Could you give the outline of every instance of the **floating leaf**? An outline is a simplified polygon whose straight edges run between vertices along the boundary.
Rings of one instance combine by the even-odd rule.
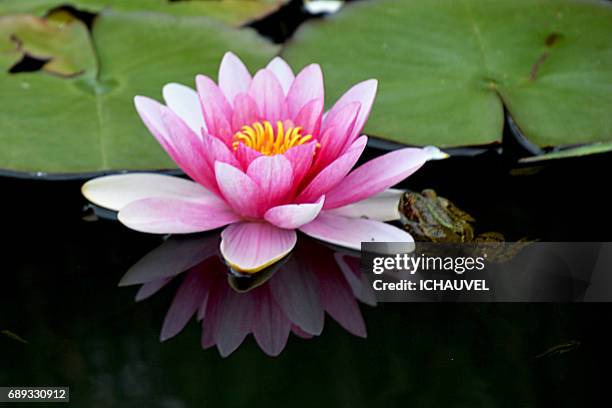
[[[30,56],[45,62],[42,68],[45,72],[66,76],[71,76],[83,73],[87,70],[93,70],[95,66],[95,57],[92,50],[87,29],[83,23],[66,13],[59,12],[51,15],[45,20],[29,15],[20,15],[9,17],[0,17],[0,69],[6,69],[16,61],[26,56]]]
[[[193,86],[195,74],[202,73],[215,77],[220,59],[227,50],[235,51],[252,68],[263,66],[278,50],[249,29],[237,30],[203,17],[180,17],[154,13],[125,13],[108,10],[98,15],[90,37],[81,21],[75,20],[63,25],[61,31],[50,21],[21,16],[0,17],[0,90],[0,121],[2,128],[0,135],[0,169],[11,172],[68,173],[74,175],[101,171],[158,169],[175,168],[174,164],[147,131],[135,111],[132,100],[135,95],[145,95],[160,99],[162,86],[171,80]],[[9,69],[27,50],[36,50],[36,54],[50,59],[43,71],[33,72],[9,73]],[[47,66],[69,69],[67,61],[77,70],[84,69],[81,74],[68,78],[46,73]],[[39,29],[49,35],[48,41],[22,41],[25,37],[39,39]],[[85,40],[93,42],[82,45]]]
[[[397,0],[364,1],[348,5],[336,15],[304,25],[283,51],[284,56],[297,68],[316,59],[324,67],[329,101],[335,99],[352,83],[372,77],[380,79],[379,94],[365,132],[385,139],[408,144],[450,146],[480,145],[501,141],[505,106],[528,139],[540,146],[563,145],[611,141],[612,135],[612,4],[605,2],[573,0],[439,0],[433,1]]]
[[[532,163],[549,160],[583,156],[602,153],[606,153],[612,151],[612,143],[596,143],[588,145],[582,146],[555,151],[538,156],[527,157],[519,160],[520,163]]]
[[[2,0],[0,7],[0,14],[21,13],[43,14],[52,8],[66,5],[70,5],[89,12],[98,12],[109,7],[115,10],[124,11],[138,11],[161,12],[175,15],[190,16],[208,16],[232,24],[238,25],[264,16],[276,10],[283,4],[286,0],[188,0],[180,1],[158,0]]]

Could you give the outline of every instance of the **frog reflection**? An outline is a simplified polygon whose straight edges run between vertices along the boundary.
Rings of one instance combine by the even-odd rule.
[[[228,356],[240,346],[248,335],[252,334],[259,347],[270,356],[279,355],[286,346],[290,333],[305,340],[319,335],[323,332],[325,312],[351,333],[360,337],[366,337],[366,327],[357,301],[375,306],[374,293],[359,269],[359,258],[351,254],[335,252],[330,248],[310,239],[301,239],[292,253],[278,263],[255,275],[243,276],[230,272],[217,253],[219,234],[195,237],[173,237],[145,257],[130,269],[123,278],[120,285],[142,284],[135,298],[140,301],[152,296],[174,279],[182,279],[163,324],[160,340],[167,340],[177,335],[194,317],[202,326],[201,344],[204,349],[216,346],[221,356]]]

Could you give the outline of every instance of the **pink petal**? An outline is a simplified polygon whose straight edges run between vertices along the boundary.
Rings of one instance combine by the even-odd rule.
[[[205,271],[199,268],[195,268],[188,272],[184,280],[178,290],[164,321],[160,338],[162,342],[178,334],[186,325],[196,312],[200,306],[207,298],[211,279],[209,274]]]
[[[324,126],[327,119],[332,113],[350,103],[355,102],[360,102],[361,108],[353,130],[348,140],[351,140],[357,137],[363,129],[371,110],[376,94],[378,82],[374,79],[370,79],[357,84],[351,88],[339,99],[328,113],[324,121]]]
[[[288,263],[280,270],[276,273],[269,283],[270,290],[275,300],[283,312],[289,319],[292,323],[311,335],[318,335],[322,333],[324,322],[324,311],[322,307],[319,292],[318,283],[310,268],[299,261],[290,259]]]
[[[228,284],[225,271],[221,274],[219,269],[215,268],[208,296],[205,302],[202,303],[198,311],[198,316],[202,321],[202,335],[201,344],[204,349],[211,347],[216,344],[218,328],[221,323],[221,316],[225,301],[231,289]],[[223,265],[222,269],[227,269]],[[221,267],[221,262],[219,266]]]
[[[291,86],[287,95],[287,103],[290,117],[295,118],[303,107],[310,101],[314,99],[324,99],[324,88],[322,71],[318,64],[312,64],[305,67],[296,77]]]
[[[324,197],[323,195],[316,203],[308,204],[291,204],[283,205],[271,208],[264,215],[265,220],[280,228],[289,229],[295,229],[314,220],[317,216],[323,207]]]
[[[315,273],[319,282],[319,290],[323,307],[329,315],[333,317],[341,326],[354,335],[366,338],[366,330],[365,323],[356,300],[349,285],[339,270],[323,270],[323,268],[316,268]]]
[[[355,141],[352,147],[344,154],[331,163],[318,174],[314,178],[302,192],[297,197],[296,202],[312,202],[333,188],[342,181],[353,167],[361,155],[367,142],[367,137],[364,136]]]
[[[286,119],[288,115],[283,90],[276,76],[270,71],[266,69],[261,69],[255,76],[249,90],[249,94],[254,100],[258,107],[259,116],[275,125],[277,121],[282,121]]]
[[[198,136],[201,130],[205,125],[199,101],[198,95],[194,90],[187,86],[176,83],[169,83],[164,86],[162,91],[164,100],[167,106],[181,118],[193,131]]]
[[[232,129],[234,133],[239,131],[244,125],[250,126],[260,120],[257,105],[251,96],[246,93],[239,93],[234,100],[234,109],[232,117]]]
[[[210,168],[214,168],[215,162],[220,162],[229,164],[236,167],[240,167],[240,164],[234,154],[226,144],[219,139],[204,132],[202,133],[203,147],[203,156],[207,162]]]
[[[232,102],[237,95],[242,92],[247,92],[251,83],[251,76],[248,70],[244,64],[236,55],[231,52],[226,52],[220,65],[218,79],[219,87],[226,97],[227,101]]]
[[[323,210],[315,220],[310,223],[300,227],[300,231],[314,238],[344,247],[356,250],[361,250],[361,242],[405,242],[410,243],[414,242],[413,238],[406,232],[396,227],[377,221],[365,219],[351,218],[329,214]]]
[[[297,188],[300,183],[311,167],[316,149],[316,142],[311,142],[293,147],[284,153],[284,156],[290,161],[293,171],[293,179],[294,189]]]
[[[290,87],[293,82],[295,77],[291,68],[281,57],[276,57],[270,61],[266,68],[274,73],[282,87],[285,95],[289,92]]]
[[[270,356],[278,356],[282,351],[286,345],[291,328],[291,323],[281,310],[274,300],[267,286],[256,288],[257,293],[255,298],[257,301],[255,316],[252,325],[253,334],[258,344],[264,352]]]
[[[214,192],[214,187],[210,182],[210,176],[211,172],[207,165],[202,161],[202,146],[199,138],[172,110],[156,101],[146,97],[137,96],[134,100],[137,111],[147,127],[170,156],[190,177]]]
[[[316,137],[318,135],[320,127],[324,103],[322,98],[312,100],[306,104],[304,106],[299,112],[293,120],[295,126],[302,127],[303,131],[302,132],[303,135],[312,135]]]
[[[255,318],[254,316],[256,307],[255,294],[251,292],[245,293],[238,293],[231,289],[226,283],[227,287],[222,306],[219,311],[219,317],[215,332],[215,341],[218,349],[222,357],[228,356],[237,349],[244,340],[251,330],[252,323]]]
[[[293,183],[293,172],[290,161],[281,154],[272,156],[261,156],[252,161],[247,170],[247,175],[260,186],[260,194],[264,211],[269,208],[280,204],[287,201],[287,195],[291,190]]]
[[[246,222],[229,225],[221,234],[222,239],[220,249],[224,258],[231,267],[239,271],[254,273],[280,260],[292,250],[296,242],[296,233],[292,230],[281,229],[266,223]]]
[[[235,151],[235,156],[244,171],[246,171],[253,160],[263,155],[259,152],[241,143],[237,147]]]
[[[161,245],[146,255],[142,258],[126,272],[119,282],[119,286],[125,286],[150,282],[173,277],[201,263],[217,254],[218,242],[218,237],[214,234],[208,234],[205,236],[195,236],[191,235],[183,236],[174,236],[167,240]]]
[[[375,306],[377,303],[375,293],[369,281],[365,275],[361,273],[361,261],[360,257],[336,252],[334,258],[345,278],[347,282],[350,286],[354,296],[360,301],[371,306]]]
[[[319,140],[321,147],[315,162],[315,171],[317,171],[330,163],[345,151],[353,142],[349,139],[355,125],[360,109],[360,105],[357,101],[348,104],[341,108],[334,111],[329,114],[325,124],[322,129],[322,133]]]
[[[238,216],[223,202],[217,199],[204,202],[188,201],[175,198],[163,198],[159,197],[140,200],[130,203],[121,210],[118,215],[118,220],[128,227],[141,232],[166,234],[171,233],[192,233],[212,230],[240,220]]]
[[[231,125],[232,115],[232,109],[225,96],[215,83],[208,77],[199,74],[196,78],[196,85],[199,96],[203,114],[208,133],[219,138],[229,145],[231,145],[233,134]]]
[[[292,332],[297,336],[303,339],[312,339],[314,336],[312,334],[308,333],[296,325],[292,325],[291,328],[291,332]]]
[[[138,302],[144,300],[148,298],[156,293],[169,283],[172,279],[172,277],[166,277],[168,278],[163,278],[150,282],[143,284],[138,291],[135,297],[135,301]]]
[[[239,214],[243,216],[257,218],[260,214],[260,209],[262,200],[259,185],[246,174],[240,170],[233,166],[225,163],[217,162],[215,168],[216,179],[220,190],[227,203]]]
[[[99,206],[118,211],[131,202],[150,197],[169,197],[182,198],[191,200],[206,199],[215,195],[199,184],[187,179],[167,175],[147,173],[128,173],[99,177],[86,182],[81,189],[82,194],[91,202]]]
[[[366,199],[379,193],[403,180],[421,167],[427,160],[428,156],[422,149],[412,148],[406,148],[393,151],[370,161],[357,168],[346,177],[344,181],[329,192],[324,209],[330,209],[335,208]]]

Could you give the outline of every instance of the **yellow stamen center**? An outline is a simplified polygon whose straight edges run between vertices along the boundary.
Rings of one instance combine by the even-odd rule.
[[[302,135],[302,127],[285,127],[281,121],[278,121],[276,127],[276,133],[272,125],[267,121],[253,123],[251,126],[245,125],[239,131],[234,134],[233,148],[236,150],[240,143],[264,154],[269,156],[283,153],[293,147],[301,145],[311,140],[313,135]]]

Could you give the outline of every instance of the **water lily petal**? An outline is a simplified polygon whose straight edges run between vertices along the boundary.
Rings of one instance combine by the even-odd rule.
[[[292,325],[291,328],[291,332],[297,336],[303,339],[311,339],[315,336],[309,333],[308,333],[296,325]]]
[[[365,218],[380,221],[394,221],[400,219],[400,214],[398,209],[400,197],[404,194],[404,190],[395,189],[388,189],[384,191],[366,199],[347,205],[326,211],[329,213],[354,218]]]
[[[262,153],[255,150],[241,143],[237,147],[235,151],[235,156],[240,164],[243,171],[246,171],[253,160],[263,155]]]
[[[433,160],[441,160],[449,158],[450,156],[449,154],[441,150],[438,147],[430,145],[422,148],[424,152],[428,157],[428,161]]]
[[[377,306],[376,295],[367,277],[361,273],[361,261],[360,257],[336,252],[334,254],[334,258],[347,282],[350,286],[354,296],[362,303],[372,306]]]
[[[262,212],[269,208],[277,205],[286,202],[286,197],[293,185],[293,171],[290,161],[282,155],[266,156],[264,155],[253,160],[247,170],[247,175],[260,186],[260,190],[261,204],[263,205]]]
[[[179,116],[193,131],[198,136],[202,128],[206,129],[206,127],[201,109],[198,95],[193,88],[177,83],[169,83],[164,86],[162,92],[164,100],[167,106]]]
[[[354,142],[349,140],[355,125],[361,106],[358,102],[354,102],[348,104],[341,108],[331,112],[328,116],[328,119],[322,128],[322,132],[320,138],[320,143],[321,147],[315,160],[314,171],[317,171],[326,166],[343,153]]]
[[[248,70],[242,61],[232,52],[226,52],[220,65],[218,76],[219,87],[226,97],[227,101],[232,102],[237,95],[242,92],[247,92],[251,83],[251,76]]]
[[[231,165],[225,163],[217,162],[215,165],[215,173],[218,185],[221,192],[226,201],[237,213],[246,217],[251,217],[255,218],[259,216],[262,205],[262,201],[259,185],[246,174],[239,169]]]
[[[223,357],[228,356],[237,349],[244,340],[251,330],[251,325],[254,318],[256,303],[254,298],[255,294],[251,292],[245,293],[238,293],[231,289],[226,282],[225,294],[222,306],[218,312],[219,316],[215,330],[215,341],[220,354]]]
[[[214,191],[214,186],[210,184],[210,168],[201,160],[202,148],[200,139],[183,120],[169,108],[150,98],[137,96],[134,100],[137,111],[146,126],[174,161],[193,179]]]
[[[234,100],[234,109],[232,117],[232,130],[234,133],[239,131],[243,126],[247,125],[249,126],[260,120],[258,109],[256,103],[250,95],[246,93],[239,93]]]
[[[355,141],[352,147],[344,154],[331,163],[315,176],[313,180],[305,187],[297,197],[296,202],[300,203],[307,202],[312,202],[317,199],[328,191],[332,189],[343,180],[356,163],[365,148],[367,141],[367,137],[363,136]]]
[[[198,202],[166,197],[158,197],[135,201],[122,208],[118,214],[118,220],[128,227],[141,232],[166,234],[171,233],[192,233],[212,230],[240,220],[239,216],[232,211],[224,202],[218,199]]]
[[[318,64],[310,64],[301,70],[296,77],[291,86],[287,95],[287,103],[290,117],[295,118],[303,107],[310,101],[314,99],[324,99],[324,88],[322,71]]]
[[[302,128],[302,135],[312,135],[316,137],[319,133],[324,103],[323,98],[318,98],[312,100],[304,105],[293,120],[294,124]]]
[[[154,281],[143,284],[138,291],[135,297],[135,301],[139,302],[148,298],[156,293],[169,283],[172,279],[172,277],[165,277],[167,278],[162,278]]]
[[[216,262],[213,262],[212,271],[213,276],[208,297],[201,305],[197,313],[197,319],[202,321],[202,333],[201,344],[204,350],[215,345],[219,326],[221,322],[223,308],[226,299],[231,289],[227,282],[226,271],[226,267],[217,257]]]
[[[295,229],[314,220],[322,209],[324,201],[324,195],[316,203],[294,204],[290,204],[278,206],[269,209],[264,216],[265,220],[280,228],[291,229]]]
[[[233,134],[231,125],[232,115],[232,109],[226,97],[213,80],[203,75],[196,76],[196,86],[199,97],[202,110],[208,133],[223,140],[226,144],[231,145]]]
[[[381,222],[367,219],[351,218],[336,215],[323,211],[319,215],[314,221],[299,228],[304,233],[314,238],[344,247],[356,250],[361,250],[361,242],[400,242],[413,243],[414,241],[411,235],[404,231],[391,225]]]
[[[250,222],[241,222],[227,227],[221,234],[222,239],[220,247],[221,254],[230,266],[236,270],[248,273],[255,273],[280,260],[292,250],[297,240],[295,231],[278,228],[268,223]]]
[[[152,197],[167,197],[184,198],[190,200],[207,199],[214,199],[214,194],[195,182],[182,178],[159,174],[145,173],[133,173],[99,177],[86,182],[81,189],[82,194],[91,202],[99,206],[113,210],[118,211],[131,202]]]
[[[203,146],[203,156],[207,162],[210,168],[214,168],[215,162],[227,163],[233,166],[237,167],[241,166],[235,155],[225,143],[219,139],[204,132],[202,132]]]
[[[379,193],[403,180],[421,167],[427,161],[428,155],[420,148],[404,148],[383,155],[364,164],[353,171],[338,185],[334,189],[330,190],[324,208],[330,209],[339,207],[365,199]]]
[[[277,121],[284,121],[287,117],[287,107],[283,90],[276,76],[270,70],[263,69],[258,71],[253,80],[249,89],[249,94],[257,104],[260,117],[264,118],[271,123],[275,125]]]
[[[376,95],[378,83],[377,80],[371,79],[359,83],[350,88],[334,105],[327,114],[324,120],[324,126],[327,119],[336,110],[341,109],[346,105],[353,102],[358,102],[362,105],[353,130],[349,138],[349,141],[357,137],[360,133],[369,115]]]
[[[289,319],[292,323],[311,335],[317,335],[321,334],[324,324],[324,312],[319,294],[318,282],[309,267],[300,262],[290,259],[286,265],[271,279],[269,285],[272,295],[283,312]]]
[[[218,237],[212,233],[205,236],[181,235],[175,235],[171,237],[158,247],[142,258],[126,272],[119,282],[119,286],[126,286],[151,282],[163,279],[169,279],[195,266],[212,257],[216,258],[218,247]]]
[[[317,146],[315,141],[314,141],[293,147],[284,153],[284,156],[290,161],[293,171],[293,178],[294,190],[297,188],[311,167]]]
[[[341,326],[354,335],[365,338],[367,334],[364,320],[350,286],[344,277],[341,271],[337,270],[328,271],[323,268],[318,268],[313,271],[318,279],[320,296],[323,307],[329,315],[337,321]]]
[[[295,76],[291,68],[284,59],[280,57],[276,57],[268,63],[266,68],[272,72],[277,78],[283,89],[284,94],[287,95],[291,85],[295,78]]]
[[[177,292],[171,305],[166,315],[161,332],[160,340],[165,341],[177,335],[187,324],[207,297],[210,283],[209,274],[199,268],[194,268],[187,273]]]
[[[268,287],[264,286],[256,289],[257,293],[255,298],[257,302],[255,317],[253,321],[252,328],[253,334],[257,343],[266,354],[273,357],[278,356],[282,351],[286,345],[291,328],[291,322],[283,313],[272,296]]]

